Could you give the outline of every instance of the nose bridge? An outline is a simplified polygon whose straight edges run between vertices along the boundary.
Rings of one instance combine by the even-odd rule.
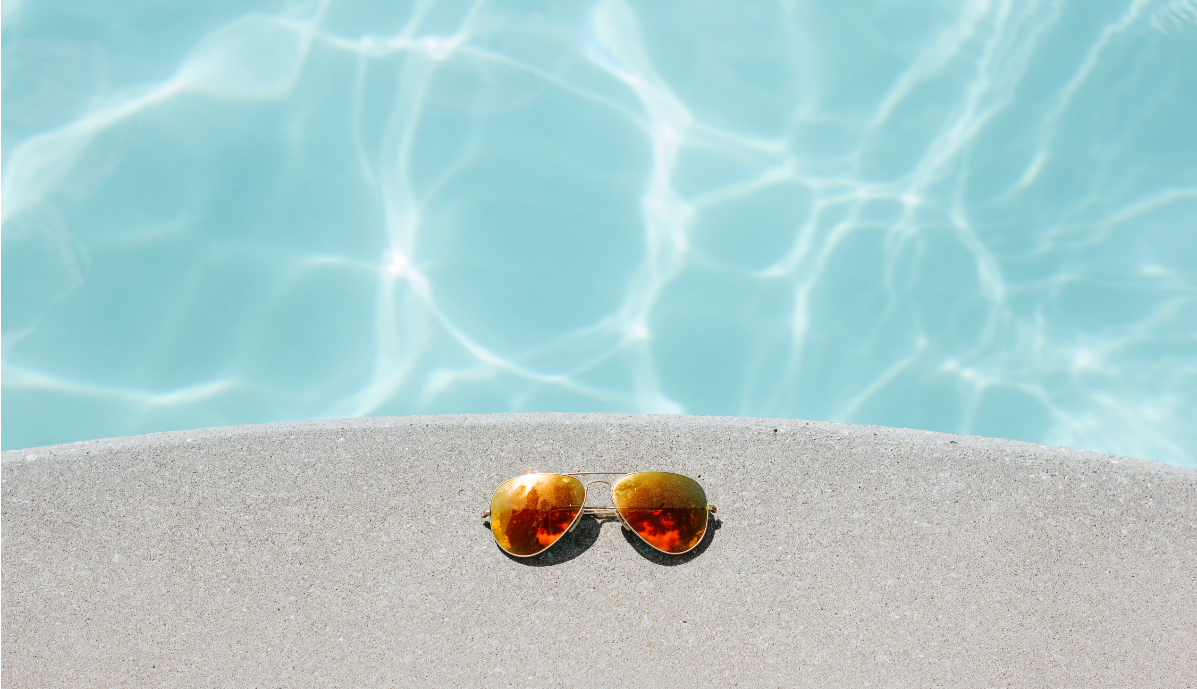
[[[597,483],[605,484],[610,488],[612,484],[606,480],[596,479],[587,482],[584,487],[586,494],[584,503],[589,501],[589,490],[591,485]]]
[[[599,483],[604,484],[611,488],[612,484],[608,481],[600,479],[596,479],[586,483],[584,487],[586,492],[586,496],[584,500],[583,514],[589,515],[598,518],[616,518],[623,521],[613,503],[613,500],[609,500],[610,504],[604,505],[585,505],[589,500],[589,489],[592,484]]]

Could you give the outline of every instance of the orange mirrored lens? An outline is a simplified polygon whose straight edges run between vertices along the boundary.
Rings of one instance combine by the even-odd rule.
[[[667,553],[683,553],[697,546],[705,533],[707,522],[707,500],[702,488],[695,480],[677,474],[661,472],[642,472],[621,477],[613,486],[614,503],[623,518],[641,538],[655,548]]]
[[[494,493],[491,504],[491,520],[492,530],[499,546],[513,555],[530,556],[544,551],[569,529],[582,509],[585,498],[585,488],[579,480],[573,477],[555,474],[530,474],[505,482]]]

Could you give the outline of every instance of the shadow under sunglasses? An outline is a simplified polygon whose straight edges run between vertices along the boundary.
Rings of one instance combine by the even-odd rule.
[[[591,548],[600,536],[602,525],[606,522],[613,522],[618,528],[621,524],[615,518],[585,516],[572,531],[566,533],[546,551],[530,557],[519,557],[511,555],[496,543],[495,548],[510,560],[526,566],[539,567],[556,565],[572,560]],[[721,521],[713,515],[709,519],[706,531],[702,539],[694,549],[682,555],[665,554],[646,544],[631,531],[620,529],[624,538],[640,556],[658,565],[673,566],[688,563],[706,551],[715,537],[715,532],[721,528]],[[490,531],[489,522],[482,522],[483,527]]]

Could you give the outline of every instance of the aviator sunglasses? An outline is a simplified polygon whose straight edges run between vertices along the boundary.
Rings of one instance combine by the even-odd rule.
[[[668,472],[578,472],[568,474],[532,473],[508,480],[497,488],[492,497],[490,510],[482,513],[482,519],[490,518],[492,531],[499,547],[515,557],[530,557],[544,552],[578,524],[583,515],[618,519],[625,529],[634,533],[652,548],[666,554],[681,555],[696,548],[707,531],[709,513],[716,513],[716,506],[708,504],[704,490],[692,478]],[[595,483],[607,484],[611,489],[612,506],[585,506],[588,488]],[[620,476],[613,483],[605,480],[592,480],[585,484],[576,477],[593,475]]]

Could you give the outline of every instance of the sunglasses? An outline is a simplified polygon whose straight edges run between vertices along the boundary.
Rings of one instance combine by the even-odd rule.
[[[704,490],[695,480],[678,474],[663,472],[622,473],[615,481],[593,480],[585,484],[576,477],[595,475],[618,475],[622,472],[579,472],[569,474],[533,473],[508,480],[497,488],[492,497],[490,510],[481,514],[483,519],[490,518],[492,531],[498,545],[508,554],[518,557],[530,557],[542,553],[577,526],[583,515],[618,519],[626,530],[631,531],[652,548],[666,554],[681,555],[697,547],[706,533],[709,514],[716,512],[716,506],[708,504]],[[605,483],[611,488],[612,506],[594,507],[585,505],[588,488],[595,483]]]

